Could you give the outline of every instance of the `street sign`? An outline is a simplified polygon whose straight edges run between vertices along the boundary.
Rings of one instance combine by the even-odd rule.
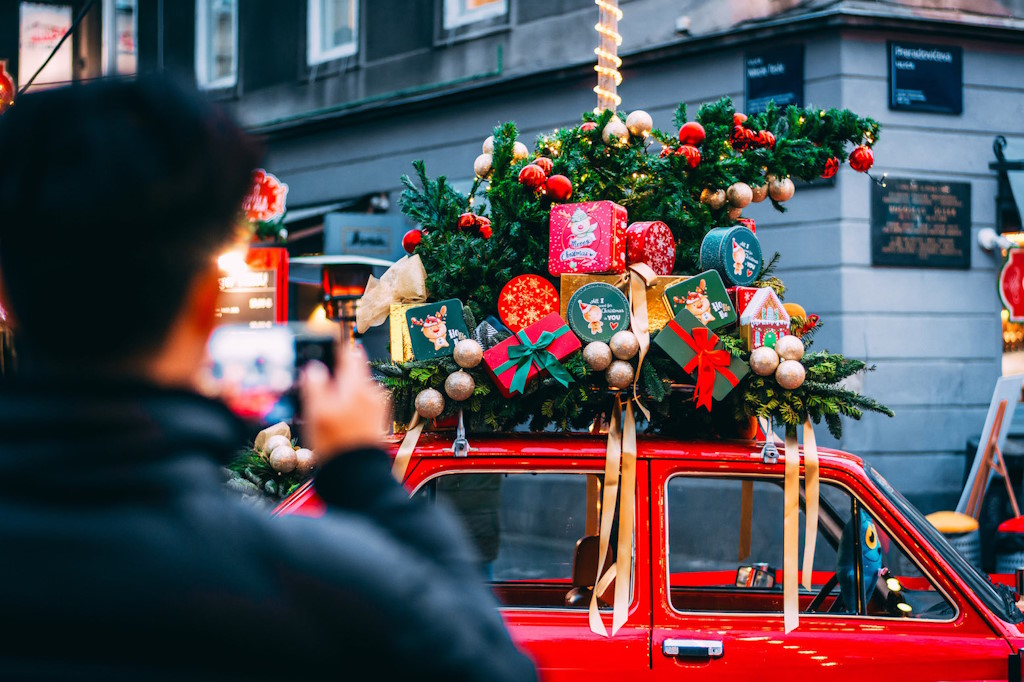
[[[1008,251],[1007,257],[999,274],[999,293],[1003,304],[1009,313],[1009,320],[1015,323],[1024,323],[1024,249],[1011,247]]]
[[[804,88],[804,46],[800,44],[775,47],[745,54],[745,109],[748,114],[763,112],[770,101],[783,108],[789,105],[803,106]]]
[[[910,43],[901,42],[889,42],[889,108],[894,110],[917,111],[958,115],[963,111],[963,49],[957,46]]]

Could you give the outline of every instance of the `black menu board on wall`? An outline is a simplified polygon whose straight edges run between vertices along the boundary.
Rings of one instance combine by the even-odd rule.
[[[871,247],[872,253],[872,265],[936,268],[969,268],[971,263],[971,185],[967,183],[897,178],[887,178],[885,186],[872,185]]]
[[[899,42],[889,42],[889,109],[952,114],[961,114],[963,107],[963,70],[962,47]]]
[[[746,113],[753,114],[764,111],[769,101],[773,101],[780,107],[791,105],[802,106],[804,91],[804,46],[800,44],[774,47],[754,52],[748,52],[745,56]]]

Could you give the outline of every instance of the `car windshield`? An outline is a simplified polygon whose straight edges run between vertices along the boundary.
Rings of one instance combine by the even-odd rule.
[[[908,501],[896,490],[871,466],[865,461],[864,467],[869,477],[878,489],[929,542],[948,564],[949,563],[993,613],[1003,620],[1012,623],[1024,623],[1024,614],[1015,606],[1012,593],[1004,585],[994,585],[988,577],[968,562],[951,546],[943,535]]]

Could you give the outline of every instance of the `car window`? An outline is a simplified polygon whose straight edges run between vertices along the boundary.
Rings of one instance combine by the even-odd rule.
[[[666,509],[668,533],[666,547],[672,607],[680,611],[782,613],[783,519],[783,490],[781,478],[747,478],[753,493],[749,557],[740,560],[741,519],[740,514],[743,479],[676,476],[668,480]],[[950,604],[896,542],[844,488],[823,483],[810,591],[800,587],[801,612],[946,620],[956,613]],[[802,561],[805,523],[801,490],[799,553]],[[861,593],[857,595],[857,576],[861,578]]]
[[[481,569],[503,605],[540,608],[587,608],[597,566],[596,547],[602,476],[595,473],[531,473],[453,472],[430,479],[414,496],[449,508],[460,520],[477,553]]]

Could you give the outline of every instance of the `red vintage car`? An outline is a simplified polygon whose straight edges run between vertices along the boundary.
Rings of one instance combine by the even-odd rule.
[[[768,464],[752,442],[690,442],[640,437],[637,466],[636,529],[628,622],[611,638],[592,633],[587,613],[597,560],[596,546],[606,443],[600,435],[516,435],[473,437],[469,454],[457,457],[445,435],[423,436],[404,477],[412,495],[450,506],[463,520],[515,640],[534,658],[544,680],[594,679],[641,680],[809,679],[810,674],[850,680],[1021,680],[1021,647],[1024,643],[1024,618],[1011,591],[975,569],[872,467],[853,455],[824,449],[820,453],[821,502],[811,590],[800,589],[800,627],[786,635],[783,628],[782,551],[784,455]],[[753,486],[753,520],[749,558],[740,561],[740,499],[744,480]],[[324,507],[307,484],[281,505],[279,513],[321,515]],[[861,598],[851,598],[842,575],[865,578]]]

